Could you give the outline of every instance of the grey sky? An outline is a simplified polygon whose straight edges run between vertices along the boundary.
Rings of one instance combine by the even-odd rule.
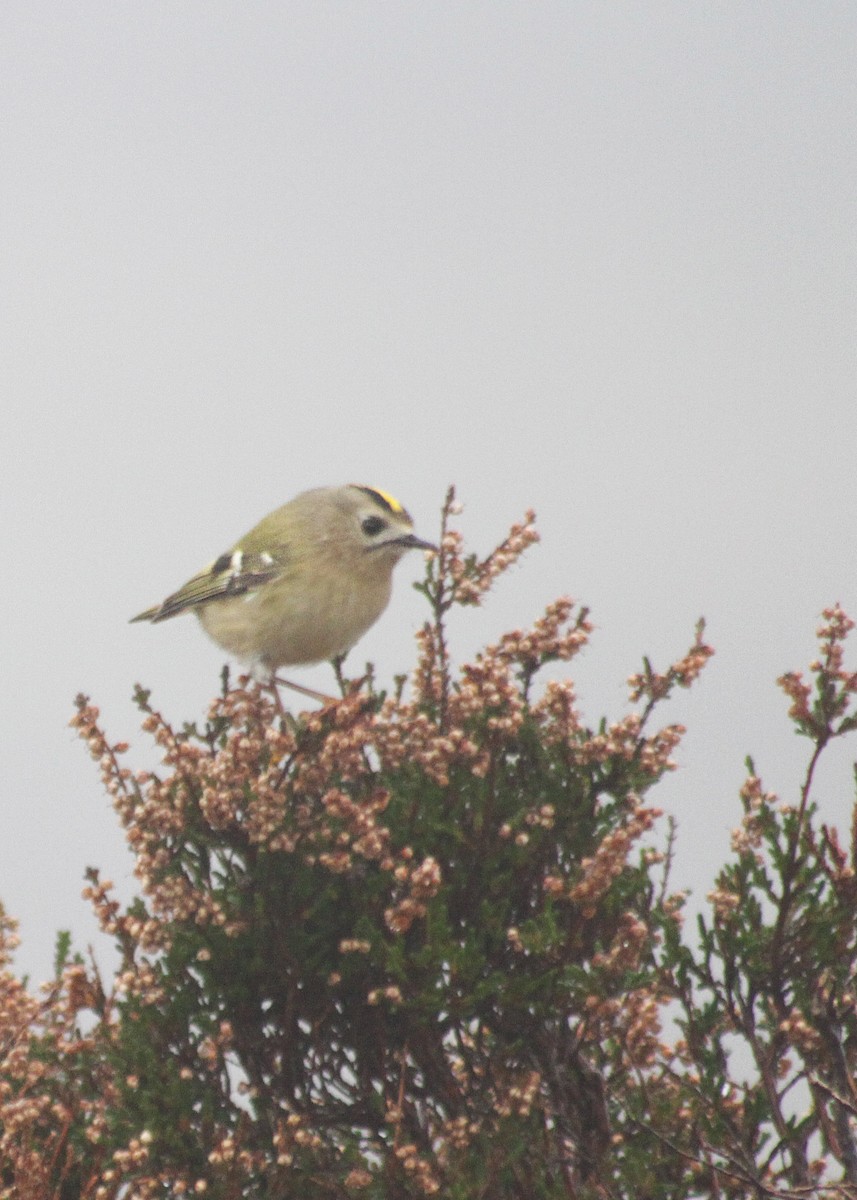
[[[428,538],[449,481],[467,506],[461,524],[474,549],[485,552],[529,505],[537,509],[543,540],[483,609],[456,617],[455,651],[463,657],[566,591],[590,606],[598,631],[575,674],[588,719],[624,713],[624,681],[646,652],[661,666],[685,649],[702,612],[718,654],[697,688],[668,712],[690,726],[677,773],[659,793],[681,824],[676,881],[704,893],[737,821],[743,754],[752,751],[767,782],[789,796],[802,757],[773,678],[811,658],[817,612],[838,599],[856,616],[854,117],[857,15],[853,3],[301,3],[83,3],[5,3],[0,10],[0,236],[3,428],[0,462],[4,539],[1,900],[23,923],[19,967],[46,976],[56,928],[70,925],[81,943],[95,930],[80,893],[85,865],[98,864],[130,894],[130,860],[94,767],[66,726],[76,691],[91,692],[113,737],[132,740],[131,765],[152,760],[128,697],[139,679],[177,722],[198,717],[217,686],[221,655],[189,618],[155,628],[126,625],[293,493],[318,483],[369,482],[397,494]],[[354,664],[374,658],[383,678],[409,666],[421,602],[408,586],[420,568],[416,556],[399,567],[392,607],[355,652]],[[821,781],[828,814],[845,820],[850,792],[848,754]],[[325,667],[302,676],[324,687]]]

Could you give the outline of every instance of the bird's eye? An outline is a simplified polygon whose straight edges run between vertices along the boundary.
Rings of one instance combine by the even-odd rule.
[[[371,515],[363,519],[361,523],[361,527],[364,533],[370,537],[374,537],[387,528],[387,522],[379,516],[375,515]]]

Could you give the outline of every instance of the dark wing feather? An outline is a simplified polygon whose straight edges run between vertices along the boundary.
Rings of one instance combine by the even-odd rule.
[[[145,611],[132,618],[132,622],[147,620],[155,623],[216,600],[245,594],[276,578],[283,570],[283,560],[268,551],[253,553],[239,549],[220,556],[215,562],[193,577],[180,589],[166,598],[160,605]]]

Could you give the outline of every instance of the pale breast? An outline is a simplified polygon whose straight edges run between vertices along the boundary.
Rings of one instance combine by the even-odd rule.
[[[245,595],[213,601],[198,610],[199,619],[209,636],[228,653],[249,664],[262,664],[271,670],[284,666],[306,664],[328,660],[351,648],[383,612],[390,598],[391,578],[363,582],[358,590],[337,580],[324,589],[313,588],[310,595],[297,595],[293,583],[277,581]]]

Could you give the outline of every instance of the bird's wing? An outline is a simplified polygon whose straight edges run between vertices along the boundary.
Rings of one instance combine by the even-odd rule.
[[[284,566],[284,556],[280,550],[273,552],[265,550],[257,552],[243,550],[239,547],[222,555],[209,566],[194,576],[176,592],[169,596],[159,605],[145,611],[132,618],[132,622],[147,620],[158,622],[212,601],[245,594],[272,580],[282,573]]]

